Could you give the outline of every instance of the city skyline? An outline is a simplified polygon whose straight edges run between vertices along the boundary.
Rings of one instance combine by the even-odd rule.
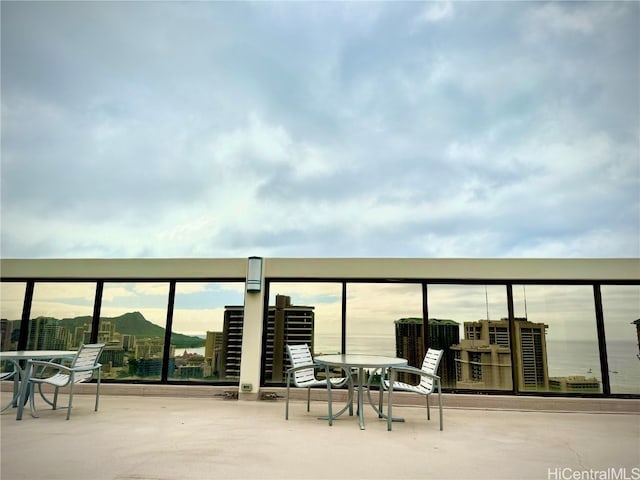
[[[445,350],[440,372],[445,387],[452,388],[491,390],[512,390],[512,359],[509,324],[506,319],[458,323],[452,320],[429,318],[429,341],[426,345],[422,318],[405,318],[394,321],[395,352],[390,354],[408,359],[410,365],[419,367],[426,347]],[[222,331],[207,331],[202,346],[177,346],[172,339],[169,355],[168,374],[170,378],[221,381],[239,379],[244,310],[243,306],[227,306]],[[155,336],[144,327],[144,318],[137,311],[115,319],[102,318],[97,340],[107,344],[103,356],[104,378],[159,377],[162,370],[165,336],[160,330]],[[519,388],[527,390],[600,391],[599,368],[584,369],[593,359],[584,356],[582,368],[552,365],[561,375],[550,375],[546,337],[547,324],[530,322],[525,318],[516,318],[514,327],[515,357],[520,368],[516,372]],[[284,346],[288,344],[307,343],[314,353],[314,306],[292,305],[290,297],[278,296],[275,305],[270,307],[265,334],[266,342],[262,365],[266,383],[281,383],[288,364]],[[39,317],[30,321],[28,349],[71,349],[88,342],[91,330],[91,319],[79,324],[77,319],[59,319]],[[7,343],[15,326],[2,319],[2,350],[13,348]],[[622,384],[628,383],[633,371],[628,357],[624,364]],[[574,365],[578,357],[569,362]],[[373,351],[384,352],[377,347]],[[328,353],[321,348],[319,353]]]
[[[528,285],[525,289],[514,287],[515,317],[529,317],[532,321],[548,323],[554,327],[552,337],[586,340],[595,338],[595,318],[593,310],[593,292],[591,286],[552,285],[548,286]],[[390,321],[408,317],[422,317],[421,285],[413,283],[404,285],[367,283],[363,284],[350,284],[347,293],[347,317],[351,333],[376,334],[389,334],[393,329]],[[188,335],[202,335],[205,330],[221,330],[226,305],[243,305],[244,286],[243,282],[178,282],[173,326]],[[429,316],[433,318],[452,318],[459,322],[480,320],[488,316],[493,319],[507,318],[506,291],[503,285],[475,285],[431,285],[429,289]],[[129,311],[139,311],[151,322],[161,326],[165,325],[168,282],[148,283],[106,283],[101,315],[105,317],[113,317]],[[322,320],[316,325],[316,332],[321,335],[339,333],[341,313],[341,285],[337,283],[272,282],[270,304],[274,304],[276,294],[288,295],[296,305],[315,305],[316,317]],[[59,318],[92,315],[95,290],[95,283],[59,283],[37,282],[31,316],[45,315]],[[607,286],[603,287],[603,299],[605,310],[614,316],[607,324],[607,339],[612,340],[625,340],[636,336],[635,327],[631,324],[638,316],[640,290],[639,286]],[[21,319],[24,285],[1,282],[3,318]],[[523,300],[526,292],[526,308]]]

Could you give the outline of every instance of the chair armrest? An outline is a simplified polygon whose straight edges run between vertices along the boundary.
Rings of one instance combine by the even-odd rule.
[[[431,378],[439,381],[440,377],[437,375],[428,373],[420,369],[413,367],[393,367],[389,368],[395,372],[403,372],[422,376]]]
[[[315,370],[322,369],[323,371],[327,368],[333,368],[330,366],[322,365],[320,364],[315,363],[311,364],[307,364],[291,368],[286,371],[287,379],[294,373],[299,370],[310,369],[310,368]],[[344,385],[352,379],[349,374],[345,371],[344,381],[333,385],[339,387]],[[330,377],[333,378],[342,378],[340,377]]]
[[[58,368],[67,370],[71,367],[68,367],[62,364],[50,361],[34,360],[28,360],[27,363],[28,365],[37,366],[48,367],[58,369]]]
[[[313,363],[315,364],[310,364],[302,365],[295,367],[293,367],[287,370],[286,373],[293,373],[297,371],[311,368],[313,369],[326,368],[324,367],[326,366],[317,364]]]
[[[103,366],[99,363],[91,366],[81,367],[69,367],[62,364],[57,363],[48,361],[28,360],[28,364],[35,366],[48,367],[63,371],[70,373],[75,372],[82,372],[94,370]]]

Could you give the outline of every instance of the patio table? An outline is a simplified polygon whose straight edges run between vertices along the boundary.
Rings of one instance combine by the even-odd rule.
[[[325,366],[327,378],[329,377],[329,371],[331,367],[338,367],[344,369],[349,372],[353,369],[357,369],[357,388],[358,414],[360,429],[365,430],[363,407],[363,395],[364,373],[364,368],[382,369],[383,375],[386,370],[391,367],[405,366],[409,363],[403,358],[377,355],[357,354],[337,354],[335,355],[321,355],[314,358],[315,363]],[[343,413],[345,409],[334,416],[332,412],[331,389],[331,382],[327,382],[329,417],[328,415],[329,425],[332,425],[332,420]],[[381,417],[382,412],[370,401],[371,405]],[[353,388],[351,382],[349,389]]]

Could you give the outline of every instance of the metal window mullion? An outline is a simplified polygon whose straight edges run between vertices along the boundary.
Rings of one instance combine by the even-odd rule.
[[[97,343],[98,339],[100,323],[101,305],[103,293],[104,281],[101,280],[96,283],[96,291],[94,301],[94,306],[92,320],[92,326],[90,338],[90,343]]]
[[[26,350],[28,341],[30,316],[35,283],[32,279],[26,282],[25,294],[23,304],[22,317],[21,319],[19,336],[17,350]]]
[[[346,355],[346,319],[347,307],[346,303],[347,295],[347,285],[345,281],[343,281],[342,284],[341,322],[341,352]]]
[[[167,383],[170,356],[171,340],[172,331],[173,313],[175,297],[176,281],[171,281],[169,287],[169,291],[167,307],[167,313],[165,334],[161,375],[161,383]]]
[[[594,302],[598,340],[601,370],[603,393],[605,395],[610,395],[611,393],[608,362],[606,341],[604,321],[604,316],[602,304],[601,288],[600,284],[593,284],[594,298]]]

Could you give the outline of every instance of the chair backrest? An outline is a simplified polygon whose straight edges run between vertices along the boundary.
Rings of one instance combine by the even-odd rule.
[[[80,347],[72,363],[71,368],[92,367],[96,365],[105,346],[104,342],[99,344],[85,344]],[[92,369],[91,371],[81,372],[74,373],[74,383],[79,383],[91,380],[94,372]]]
[[[430,374],[437,375],[437,371],[443,354],[443,350],[438,350],[429,348],[424,358],[422,366],[422,371]],[[433,379],[425,376],[421,376],[420,386],[430,391],[434,390],[433,389]]]
[[[300,344],[296,345],[286,345],[292,368],[300,367],[306,365],[313,365],[313,359],[308,344]],[[294,385],[299,386],[310,381],[315,380],[315,374],[313,368],[306,369],[302,368],[294,373]]]

